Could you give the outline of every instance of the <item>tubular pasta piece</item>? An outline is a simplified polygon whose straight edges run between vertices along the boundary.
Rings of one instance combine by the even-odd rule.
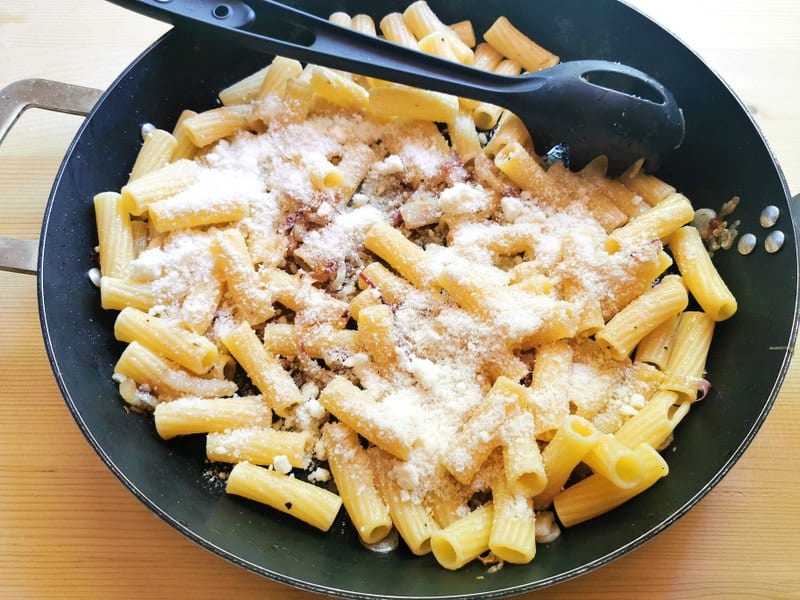
[[[98,193],[94,198],[94,205],[97,225],[100,268],[102,276],[123,277],[127,272],[129,263],[134,257],[134,247],[130,216],[126,208],[125,199],[119,194],[112,192]]]
[[[177,146],[177,141],[173,135],[163,130],[157,129],[147,135],[141,148],[130,174],[129,182],[134,180],[148,173],[159,169],[167,164],[170,160]]]
[[[323,440],[326,447],[326,455],[339,493],[346,509],[361,539],[368,544],[376,543],[388,535],[392,527],[392,522],[388,508],[383,501],[376,487],[373,466],[366,452],[361,446],[355,431],[340,423],[327,423],[323,429]]]
[[[151,172],[124,186],[121,191],[122,201],[125,202],[130,213],[136,216],[143,215],[152,202],[170,197],[187,188],[196,181],[199,168],[197,164],[191,161],[183,159],[166,165],[160,169]]]
[[[498,151],[494,159],[494,164],[516,185],[524,190],[535,191],[544,188],[547,184],[546,173],[542,168],[520,143],[515,141],[507,143],[502,149]]]
[[[272,317],[275,311],[272,305],[272,294],[262,286],[259,278],[256,272],[244,238],[238,229],[229,229],[215,234],[211,248],[212,252],[216,258],[218,267],[225,279],[228,290],[237,307],[241,310],[247,322],[253,325],[261,323]]]
[[[387,475],[393,466],[400,462],[376,449],[370,449],[369,453],[377,467],[384,475],[375,478],[382,497],[388,508],[392,522],[403,540],[412,552],[418,556],[427,554],[431,552],[431,536],[439,530],[439,526],[432,518],[423,504],[415,502],[402,490],[393,477]]]
[[[476,68],[489,71],[494,71],[498,64],[503,61],[503,56],[492,46],[486,42],[482,42],[475,47],[474,56],[473,67]]]
[[[614,359],[621,360],[628,356],[639,341],[663,322],[684,310],[688,304],[688,294],[679,276],[667,276],[657,285],[640,296],[618,313],[596,334],[595,339],[606,347]]]
[[[568,488],[555,497],[554,502],[555,510],[561,523],[567,528],[609,511],[646,490],[669,473],[668,465],[660,455],[650,446],[643,444],[636,449],[645,464],[644,476],[636,486],[625,489],[618,488],[612,483],[600,475],[593,475]]]
[[[263,80],[257,98],[262,99],[272,95],[282,98],[285,94],[288,81],[298,77],[302,71],[302,66],[299,61],[280,56],[276,56],[273,60]]]
[[[305,120],[313,103],[314,90],[310,83],[304,82],[298,79],[290,79],[286,84],[286,88],[284,96],[284,105],[286,109],[281,116],[286,122],[293,123],[299,123]]]
[[[241,496],[267,505],[301,520],[323,531],[328,531],[333,523],[342,505],[341,499],[335,494],[316,486],[280,473],[244,462],[236,465],[229,474],[226,486],[227,493]]]
[[[674,232],[669,245],[679,269],[689,290],[706,313],[715,321],[721,321],[730,318],[737,311],[737,301],[719,274],[703,244],[699,234],[694,227],[683,227]]]
[[[344,12],[338,11],[333,13],[329,17],[329,21],[333,23],[342,27],[350,28],[352,21],[351,16]]]
[[[244,369],[255,385],[264,395],[265,399],[278,415],[286,417],[290,407],[303,401],[302,395],[288,372],[284,370],[276,358],[269,355],[251,327],[247,323],[243,323],[236,328],[219,337],[237,361]]]
[[[196,111],[188,110],[183,110],[176,123],[172,134],[176,141],[176,145],[173,151],[169,162],[175,162],[182,159],[194,159],[198,149],[191,140],[185,127],[184,123],[187,119],[197,115]]]
[[[672,346],[668,361],[665,368],[666,380],[661,387],[677,392],[682,400],[693,402],[697,398],[698,390],[696,383],[704,375],[705,365],[716,322],[703,312],[686,311],[679,318],[672,342]]]
[[[349,314],[353,319],[357,320],[361,310],[369,306],[381,305],[380,293],[373,289],[366,289],[360,291],[351,301],[349,307]]]
[[[569,413],[569,396],[567,388],[572,370],[573,358],[573,349],[566,340],[557,340],[542,345],[537,348],[536,359],[534,366],[531,385],[532,405],[535,418],[537,436],[558,428]]]
[[[633,449],[643,443],[655,448],[659,447],[667,438],[688,412],[691,404],[690,402],[679,402],[677,393],[665,389],[657,392],[639,412],[621,426],[615,434],[616,439]]]
[[[492,504],[494,508],[493,521],[488,545],[493,554],[504,561],[517,564],[526,564],[532,561],[536,552],[535,514],[531,498],[525,494],[515,493],[511,490],[502,477],[497,477],[492,484]]]
[[[644,463],[641,456],[629,448],[610,434],[602,435],[599,440],[584,457],[583,461],[596,473],[601,475],[610,481],[617,487],[625,489],[635,487],[641,480],[644,475]]]
[[[476,38],[472,22],[468,20],[463,20],[450,25],[450,28],[456,35],[467,47],[472,48],[476,47]],[[475,66],[473,61],[473,66]]]
[[[205,398],[185,397],[160,403],[155,407],[154,416],[157,433],[164,439],[170,439],[176,436],[200,433],[221,432],[231,429],[252,426],[269,426],[271,419],[271,412],[258,396],[219,398]]]
[[[568,415],[542,453],[542,458],[547,478],[547,485],[534,499],[536,507],[545,508],[551,504],[552,500],[562,489],[573,469],[577,466],[600,439],[600,433],[594,425],[584,418],[577,415]]]
[[[221,91],[218,95],[223,106],[239,105],[244,105],[256,98],[261,87],[263,81],[268,72],[270,67],[266,66],[258,71],[234,83]]]
[[[455,117],[452,122],[448,123],[448,129],[454,150],[458,153],[464,163],[466,163],[474,159],[481,150],[480,143],[474,121],[471,114],[461,110]]]
[[[358,317],[358,336],[365,349],[381,372],[389,374],[396,369],[400,361],[400,355],[397,342],[398,338],[393,322],[393,314],[390,307],[382,304],[361,308]]]
[[[417,48],[417,40],[413,33],[409,30],[404,21],[402,14],[395,12],[388,14],[380,20],[379,26],[386,40],[393,42],[406,47],[413,48]]]
[[[643,338],[637,345],[635,356],[637,362],[649,363],[654,365],[662,371],[666,368],[679,317],[678,315],[674,315],[666,320]]]
[[[145,385],[161,399],[188,395],[205,398],[232,396],[238,388],[234,382],[223,379],[202,378],[189,374],[171,361],[158,355],[134,340],[125,349],[115,365],[114,372],[122,375],[140,385]]]
[[[458,38],[454,32],[445,25],[431,9],[425,0],[418,0],[407,7],[403,14],[403,18],[407,26],[416,37],[420,40],[430,33],[444,31],[452,40],[452,49],[461,63],[471,65],[474,59],[473,51]]]
[[[198,147],[203,147],[219,140],[230,136],[241,130],[248,129],[253,107],[249,105],[232,105],[209,110],[198,114],[185,120],[183,125],[191,141]]]
[[[380,417],[381,407],[368,394],[340,376],[336,376],[321,392],[319,401],[326,410],[371,442],[388,453],[403,460],[407,460],[416,439],[409,439],[413,432],[401,432],[395,427],[398,423],[383,423],[388,420]]]
[[[258,465],[271,465],[277,456],[285,456],[292,467],[301,468],[307,467],[306,448],[312,438],[308,432],[280,431],[267,427],[247,427],[218,433],[208,433],[206,441],[206,453],[209,460],[217,462],[237,463],[246,461]]]
[[[432,32],[420,39],[418,43],[418,49],[423,52],[437,56],[440,58],[454,62],[458,62],[458,58],[448,42],[450,38],[446,32],[441,30]]]
[[[532,148],[533,144],[530,134],[525,126],[519,118],[509,111],[505,111],[501,116],[496,130],[489,141],[484,147],[484,151],[488,157],[494,157],[502,148],[511,143],[516,143],[525,148]]]
[[[310,83],[316,95],[342,107],[354,110],[365,110],[370,102],[368,92],[361,85],[333,70],[322,67],[312,66]]]
[[[358,284],[362,289],[373,290],[388,304],[395,304],[399,303],[413,291],[413,286],[387,269],[379,262],[373,262],[366,266],[359,277]]]
[[[463,566],[488,550],[494,517],[493,503],[489,502],[480,506],[465,517],[432,535],[430,544],[435,558],[446,569],[455,570]]]
[[[534,71],[553,66],[559,62],[559,57],[544,49],[513,26],[507,18],[500,16],[484,34],[484,39],[503,55],[518,62],[528,71]]]
[[[373,18],[366,14],[358,14],[353,16],[350,24],[350,28],[361,33],[374,37],[377,35],[375,24]]]
[[[354,354],[362,350],[359,331],[322,327],[316,328],[306,334],[298,334],[297,329],[294,324],[283,324],[271,323],[264,326],[263,334],[264,345],[269,353],[276,354],[287,357],[294,357],[301,354],[301,350],[311,358],[324,359],[328,353],[337,351]]]
[[[301,312],[305,309],[310,307],[314,310],[316,324],[329,324],[337,328],[343,327],[347,319],[347,304],[329,295],[297,276],[293,276],[280,269],[260,269],[259,278],[274,297],[275,301],[296,312]]]
[[[387,262],[404,277],[418,288],[424,288],[431,277],[427,268],[424,250],[409,240],[401,233],[389,225],[381,222],[372,226],[367,233],[365,240],[365,247]]]
[[[452,122],[459,111],[458,97],[452,95],[405,86],[397,84],[392,85],[372,88],[369,92],[368,99],[370,114],[384,118],[396,117],[441,122]]]
[[[503,461],[506,480],[510,489],[516,493],[522,493],[526,497],[532,497],[542,492],[547,485],[547,478],[537,442],[535,436],[535,428],[533,415],[526,409],[516,411],[506,421],[501,430],[501,436],[503,444]]]
[[[157,303],[151,284],[137,282],[129,279],[106,276],[102,276],[100,282],[101,307],[108,310],[121,310],[129,306],[146,312]]]
[[[148,208],[151,223],[157,231],[162,233],[179,229],[184,229],[241,220],[249,214],[249,202],[245,199],[221,196],[214,198],[187,199],[179,196],[174,196],[171,198],[163,199],[150,204]]]
[[[680,194],[672,194],[648,211],[630,220],[627,224],[613,232],[609,237],[606,243],[606,249],[611,253],[617,252],[621,247],[627,244],[640,244],[653,240],[665,238],[693,219],[694,215],[694,210],[688,199]]]
[[[676,191],[674,187],[654,176],[645,174],[641,170],[643,158],[634,164],[624,173],[619,178],[620,182],[643,198],[648,205],[654,206]]]
[[[501,445],[500,429],[508,416],[523,407],[527,407],[530,401],[529,390],[504,377],[499,377],[487,395],[485,401],[471,412],[458,434],[456,447],[445,457],[445,466],[457,481],[463,484],[469,484],[472,479],[497,446]]]
[[[480,102],[473,110],[473,115],[477,129],[487,130],[492,129],[498,122],[502,114],[504,109],[496,105],[484,102]],[[521,65],[517,62],[513,60],[503,60],[494,67],[494,72],[500,75],[512,76],[516,76],[520,74],[522,69]]]
[[[115,322],[114,333],[116,339],[126,342],[137,341],[155,352],[164,356],[197,374],[205,374],[218,358],[219,350],[211,341],[204,337],[188,331],[162,318],[151,316],[135,308],[127,307],[120,312]]]

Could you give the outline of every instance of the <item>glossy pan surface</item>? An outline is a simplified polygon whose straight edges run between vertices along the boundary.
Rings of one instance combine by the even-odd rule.
[[[115,474],[156,513],[192,539],[232,561],[286,583],[336,595],[390,597],[489,597],[519,593],[570,578],[612,560],[659,532],[686,511],[718,481],[750,442],[770,407],[785,372],[796,329],[797,256],[794,218],[780,170],[748,114],[727,88],[693,54],[663,30],[622,3],[574,0],[558,3],[495,2],[478,10],[472,3],[430,2],[446,22],[471,17],[480,32],[500,13],[564,58],[598,58],[623,61],[655,76],[674,92],[687,117],[687,136],[682,149],[666,161],[659,174],[701,206],[717,207],[735,194],[743,199],[735,216],[742,220],[742,231],[756,230],[759,211],[768,203],[780,207],[786,242],[782,251],[770,256],[761,247],[745,258],[734,251],[719,253],[714,260],[739,300],[739,314],[718,327],[707,370],[715,389],[679,427],[673,446],[664,452],[673,473],[639,498],[605,516],[567,531],[553,544],[540,548],[532,565],[506,568],[488,577],[479,562],[454,573],[443,571],[430,556],[419,559],[404,551],[382,556],[366,552],[341,516],[327,536],[248,501],[224,496],[221,487],[206,480],[201,440],[160,441],[149,418],[126,413],[110,376],[122,346],[112,338],[113,313],[100,310],[98,293],[85,280],[96,241],[91,196],[97,192],[122,186],[138,149],[140,124],[148,121],[169,129],[183,108],[213,108],[217,90],[268,63],[270,58],[172,32],[143,54],[108,91],[82,127],[59,172],[45,214],[40,252],[39,299],[45,341],[57,380],[81,429]],[[325,13],[338,9],[380,15],[403,8],[405,3],[383,2],[336,2],[324,6]],[[314,12],[318,3],[308,1],[304,6]]]

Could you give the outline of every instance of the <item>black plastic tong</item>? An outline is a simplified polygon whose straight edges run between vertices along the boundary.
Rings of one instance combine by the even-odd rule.
[[[540,152],[544,153],[557,143],[568,146],[572,168],[580,168],[598,155],[607,155],[610,173],[618,173],[641,157],[649,171],[657,168],[663,156],[678,147],[683,139],[685,124],[683,115],[674,97],[663,85],[643,72],[622,64],[599,60],[570,61],[527,75],[511,77],[471,68],[332,24],[326,20],[271,0],[226,0],[108,0],[116,4],[185,29],[221,36],[231,43],[252,49],[368,76],[493,103],[511,110],[526,124]]]

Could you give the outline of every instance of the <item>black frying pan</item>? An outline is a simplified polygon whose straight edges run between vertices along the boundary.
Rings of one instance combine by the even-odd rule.
[[[98,191],[120,189],[134,160],[143,121],[169,129],[183,108],[205,109],[214,106],[216,91],[269,62],[269,57],[171,31],[142,55],[105,93],[78,133],[57,176],[45,214],[40,243],[38,291],[44,339],[57,381],[81,429],[112,471],[157,514],[192,539],[229,560],[280,581],[321,592],[358,597],[497,596],[518,593],[552,584],[598,567],[641,544],[679,518],[717,483],[746,448],[767,414],[782,381],[796,335],[797,271],[796,216],[779,168],[744,107],[703,63],[670,35],[631,8],[611,0],[520,3],[510,0],[479,5],[454,1],[430,2],[445,22],[471,17],[480,32],[500,13],[565,59],[590,58],[617,60],[647,72],[670,88],[685,111],[688,133],[681,149],[666,159],[659,173],[700,206],[716,207],[735,194],[743,199],[735,217],[742,219],[742,229],[761,232],[756,220],[765,204],[779,206],[786,245],[778,254],[768,255],[761,247],[745,258],[734,251],[718,253],[715,262],[739,300],[739,314],[718,327],[707,370],[715,388],[678,428],[673,448],[665,453],[673,473],[646,493],[605,516],[565,531],[557,541],[540,550],[530,566],[510,566],[488,577],[479,563],[453,573],[442,570],[431,557],[417,558],[402,550],[386,557],[366,552],[342,517],[327,535],[247,501],[225,496],[219,487],[203,483],[203,445],[198,439],[163,442],[156,435],[150,418],[125,413],[109,375],[122,348],[112,337],[113,314],[100,310],[98,294],[85,278],[96,241],[91,197]],[[295,3],[324,16],[335,10],[381,15],[406,5],[388,0],[365,2],[339,0],[319,9],[313,1]]]

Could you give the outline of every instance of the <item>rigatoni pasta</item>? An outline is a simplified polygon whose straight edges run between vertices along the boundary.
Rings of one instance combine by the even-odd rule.
[[[417,48],[417,39],[405,23],[402,14],[394,12],[387,15],[382,18],[379,25],[381,31],[386,40],[411,48]]]
[[[149,285],[145,283],[118,277],[104,276],[100,279],[101,307],[108,310],[121,310],[130,306],[146,312],[156,304],[155,294]]]
[[[361,539],[366,543],[377,543],[386,537],[390,532],[392,525],[389,509],[379,493],[375,482],[376,474],[373,468],[372,462],[366,452],[361,446],[355,431],[340,423],[328,423],[323,430],[323,438],[329,463],[340,495],[347,511]]]
[[[178,144],[176,138],[171,134],[162,130],[156,129],[147,135],[141,148],[130,174],[129,181],[132,181],[141,176],[165,166],[172,158]]]
[[[154,409],[154,419],[157,432],[164,439],[169,439],[178,435],[186,435],[199,433],[222,432],[231,429],[258,425],[265,426],[271,422],[271,412],[258,396],[246,396],[248,397],[212,398],[183,397],[167,402],[159,403]]]
[[[238,327],[226,333],[221,337],[221,341],[247,373],[255,385],[266,397],[267,401],[274,410],[282,416],[286,416],[290,407],[302,401],[301,393],[289,374],[281,366],[276,358],[268,354],[260,341],[250,326],[245,322]]]
[[[598,157],[579,173],[537,154],[523,121],[501,107],[363,77],[275,56],[268,66],[219,92],[222,107],[187,112],[145,140],[129,181],[117,192],[96,195],[101,306],[118,311],[114,335],[127,345],[113,370],[120,394],[131,410],[153,412],[155,432],[162,438],[204,434],[206,457],[226,481],[226,492],[267,505],[327,532],[343,506],[365,545],[380,542],[395,529],[411,554],[430,554],[448,570],[475,560],[527,563],[564,528],[603,513],[656,484],[669,468],[658,452],[709,384],[704,370],[716,323],[733,315],[737,306],[690,223],[695,212],[690,199],[636,164],[615,181],[607,177],[605,157]],[[389,41],[511,76],[555,64],[559,59],[500,17],[479,40],[468,21],[448,27],[423,0],[391,16],[331,14],[331,22],[374,36],[379,32]]]
[[[168,162],[174,162],[183,159],[194,159],[198,149],[191,140],[183,123],[188,119],[198,114],[194,111],[188,109],[183,111],[176,122],[172,135],[175,139],[176,143],[171,156]]]
[[[428,118],[441,122],[452,122],[458,113],[459,108],[458,99],[452,95],[405,86],[398,84],[372,88],[369,93],[368,103],[370,112],[377,117],[398,117],[410,119],[419,119]]]
[[[258,465],[273,465],[279,457],[284,457],[292,467],[299,468],[306,466],[306,450],[311,438],[309,432],[296,432],[275,430],[270,427],[245,427],[229,429],[223,432],[209,433],[206,439],[206,454],[209,460],[217,462],[237,463],[246,461]]]
[[[687,286],[707,314],[715,321],[721,321],[729,318],[737,311],[737,302],[714,266],[704,246],[696,229],[692,227],[684,227],[675,232],[670,241],[670,248],[674,256],[677,265],[686,282]]]
[[[252,107],[248,105],[232,105],[209,110],[188,118],[183,122],[183,126],[189,139],[198,147],[203,147],[247,128],[252,111]]]
[[[318,487],[272,470],[265,469],[246,462],[241,462],[234,466],[227,480],[226,491],[230,494],[242,496],[268,505],[275,509],[293,516],[323,531],[330,529],[342,504],[341,500],[337,495]]]
[[[103,276],[124,277],[130,262],[134,257],[134,247],[130,216],[127,210],[121,195],[113,192],[97,194],[94,199],[94,204],[98,235],[98,250],[100,261],[100,271]]]
[[[604,344],[614,358],[619,359],[629,356],[639,341],[666,320],[682,312],[688,306],[688,295],[680,276],[667,276],[658,284],[629,304],[619,312],[595,335],[595,339]]]
[[[506,17],[499,17],[484,35],[485,40],[507,58],[517,61],[528,71],[534,71],[555,65],[560,60],[557,56],[541,47],[513,26]]]
[[[458,521],[432,535],[431,542],[431,548],[439,564],[448,569],[453,570],[457,569],[489,550],[489,542],[494,522],[494,511],[492,503],[486,503]]]
[[[646,444],[641,444],[636,451],[644,465],[644,473],[638,483],[629,488],[620,488],[598,474],[593,475],[563,491],[553,500],[557,515],[564,526],[568,527],[607,512],[655,484],[658,479],[667,475],[669,471],[667,463],[656,450]]]
[[[161,354],[193,372],[199,374],[207,372],[219,355],[219,348],[206,338],[183,329],[179,326],[164,319],[147,314],[132,307],[126,307],[118,314],[114,327],[114,334],[117,339],[124,342],[137,341],[156,352]]]
[[[496,476],[491,486],[493,511],[493,520],[488,545],[491,552],[500,559],[511,563],[526,564],[532,561],[536,553],[535,516],[533,501],[529,493],[510,488],[507,481],[501,476]]]
[[[122,188],[121,193],[122,201],[127,203],[128,210],[131,215],[140,216],[146,213],[149,204],[155,201],[171,197],[187,188],[196,181],[198,171],[197,164],[186,159],[182,159],[168,164],[161,168],[143,175]]]

